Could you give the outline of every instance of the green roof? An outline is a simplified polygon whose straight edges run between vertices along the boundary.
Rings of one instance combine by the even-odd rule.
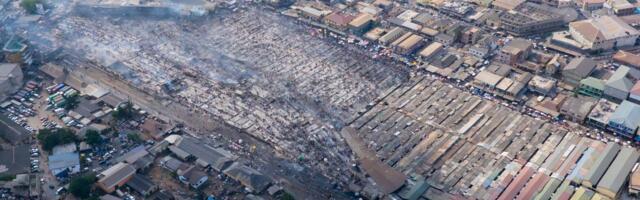
[[[581,85],[585,85],[596,89],[603,90],[604,90],[605,86],[605,84],[603,80],[596,78],[592,77],[588,77],[586,78],[581,80],[580,83]]]
[[[4,51],[15,52],[19,52],[24,51],[24,50],[26,47],[26,45],[21,42],[18,38],[14,36],[4,45],[3,49]]]

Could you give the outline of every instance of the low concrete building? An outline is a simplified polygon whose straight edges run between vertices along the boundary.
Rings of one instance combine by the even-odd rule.
[[[587,118],[587,119],[586,123],[591,126],[602,129],[606,129],[609,123],[610,118],[613,113],[614,113],[618,106],[618,104],[608,101],[604,99],[600,99]]]
[[[179,180],[185,184],[187,184],[191,187],[195,189],[199,188],[207,182],[208,178],[207,174],[195,166],[192,165],[185,170],[179,170],[178,172],[178,176]]]
[[[597,63],[596,61],[590,58],[584,57],[580,57],[574,59],[562,69],[563,81],[568,84],[575,86],[579,86],[581,80],[589,76],[593,71],[596,67]]]
[[[66,177],[69,175],[74,174],[80,172],[80,162],[78,153],[72,152],[68,152],[66,153],[61,153],[52,155],[48,157],[48,165],[49,169],[54,176],[61,177]]]
[[[116,187],[120,187],[124,185],[132,178],[136,171],[136,169],[132,165],[125,163],[121,162],[116,164],[104,171],[97,175],[98,180],[97,182],[97,186],[107,193],[115,192]]]
[[[640,71],[626,66],[620,66],[614,73],[605,83],[604,94],[606,98],[613,101],[620,102],[627,99],[632,88],[640,77]]]
[[[569,96],[560,109],[560,113],[563,115],[566,120],[581,123],[583,123],[597,102],[597,99],[591,97],[578,95],[576,96]]]
[[[557,82],[556,80],[536,75],[531,80],[528,84],[528,86],[529,90],[546,96],[551,94],[555,92],[555,90]]]
[[[599,98],[603,96],[605,87],[605,83],[603,80],[596,78],[592,77],[588,77],[580,81],[580,85],[578,91],[578,93],[584,95]]]
[[[620,50],[613,55],[613,61],[624,65],[632,67],[638,69],[640,69],[640,55],[635,54],[626,51]]]
[[[362,13],[349,22],[348,26],[351,31],[355,34],[360,35],[366,32],[371,28],[371,24],[373,23],[374,19],[373,15],[366,13]]]
[[[531,52],[533,48],[533,42],[521,39],[514,39],[504,46],[497,55],[496,58],[497,61],[508,65],[515,66],[516,63],[524,61],[528,57]]]
[[[243,185],[252,191],[256,193],[260,193],[266,189],[271,184],[272,180],[266,176],[254,169],[244,165],[238,163],[234,163],[234,164],[224,171],[224,174],[238,181]]]
[[[636,137],[636,132],[640,124],[640,105],[638,105],[629,101],[623,101],[617,108],[615,112],[610,116],[608,125],[608,129],[628,139],[635,139],[636,141],[640,141],[640,137]]]
[[[434,57],[436,55],[440,53],[444,49],[444,45],[438,42],[434,42],[430,44],[422,50],[420,51],[418,55],[421,60],[423,61],[427,61]]]
[[[158,185],[154,184],[149,178],[143,175],[139,174],[134,174],[131,179],[127,181],[126,186],[127,186],[142,196],[148,196],[159,189]]]

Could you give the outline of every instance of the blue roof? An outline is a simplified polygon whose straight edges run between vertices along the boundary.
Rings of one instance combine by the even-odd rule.
[[[640,105],[624,100],[618,107],[615,112],[614,112],[610,118],[610,121],[613,122],[618,123],[630,128],[637,128],[640,124]]]
[[[71,167],[75,166],[80,164],[79,155],[76,153],[71,152],[73,153],[64,153],[52,155],[48,157],[49,163],[48,165],[49,169],[57,169]]]

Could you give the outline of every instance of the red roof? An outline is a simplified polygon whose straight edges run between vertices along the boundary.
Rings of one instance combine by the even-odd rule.
[[[351,15],[346,14],[337,12],[335,12],[325,17],[325,20],[330,22],[338,26],[347,26],[355,17]]]

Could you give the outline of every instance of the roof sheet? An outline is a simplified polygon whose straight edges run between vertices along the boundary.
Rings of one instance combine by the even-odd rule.
[[[613,143],[608,143],[603,152],[598,159],[594,162],[592,167],[585,177],[584,180],[593,185],[590,186],[595,185],[600,180],[602,176],[606,171],[610,164],[613,160],[618,152],[621,148],[619,144]]]
[[[573,59],[568,65],[567,64],[563,70],[583,78],[589,75],[596,68],[597,62],[594,60],[590,58],[584,57],[580,57],[575,59]]]
[[[623,124],[626,127],[633,128],[637,128],[640,124],[640,105],[624,100],[618,107],[614,113],[610,116],[609,121],[615,122],[619,124]]]
[[[117,164],[100,173],[101,178],[97,181],[108,187],[113,187],[124,179],[134,174],[136,170],[134,167],[129,164],[123,163],[121,162]]]
[[[58,169],[72,167],[80,164],[79,157],[80,156],[76,153],[71,152],[69,153],[63,153],[52,155],[48,157],[48,165],[49,169]]]
[[[474,78],[477,80],[485,84],[495,87],[498,83],[503,77],[492,73],[487,71],[482,71]]]
[[[640,156],[640,153],[635,149],[631,147],[624,147],[620,152],[616,157],[616,158],[611,165],[598,184],[597,190],[606,189],[615,193],[616,193],[621,189],[622,185],[626,182],[626,178],[628,177],[629,173]],[[615,197],[609,196],[613,198]]]
[[[580,81],[580,84],[583,85],[584,85],[601,90],[604,90],[605,86],[605,82],[603,80],[592,77],[588,77]]]

